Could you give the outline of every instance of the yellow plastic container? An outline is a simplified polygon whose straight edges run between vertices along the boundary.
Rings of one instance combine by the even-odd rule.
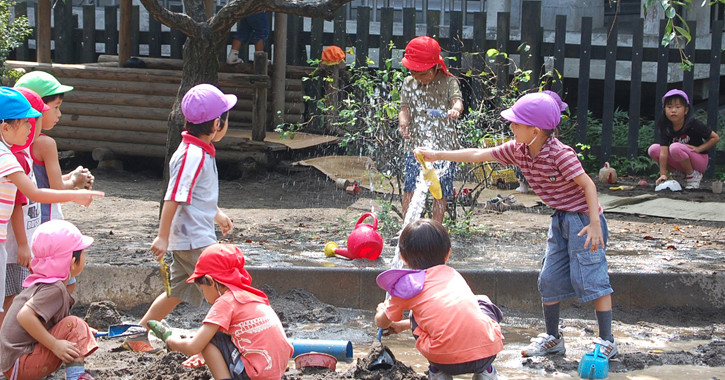
[[[440,183],[437,174],[432,166],[429,167],[421,154],[415,154],[416,159],[419,161],[423,168],[423,174],[425,179],[430,182],[429,190],[435,199],[442,199],[442,191]]]

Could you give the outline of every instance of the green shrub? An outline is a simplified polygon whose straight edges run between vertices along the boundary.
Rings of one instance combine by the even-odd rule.
[[[17,2],[13,0],[0,0],[0,66],[2,66],[1,72],[3,79],[7,76],[13,76],[14,71],[7,70],[3,65],[12,50],[21,45],[25,38],[33,32],[29,25],[27,17],[23,16],[13,18],[11,12],[11,8]]]

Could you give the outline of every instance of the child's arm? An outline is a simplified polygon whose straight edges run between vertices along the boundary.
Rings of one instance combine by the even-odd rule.
[[[382,329],[386,329],[391,326],[392,322],[385,313],[385,311],[387,308],[387,301],[378,304],[375,317],[375,322],[378,327]]]
[[[151,246],[151,250],[156,256],[157,261],[161,260],[165,254],[168,248],[168,241],[172,222],[178,206],[178,202],[171,200],[167,200],[163,203],[158,233]]]
[[[39,318],[36,312],[25,304],[18,313],[17,318],[19,325],[27,331],[29,335],[38,341],[42,345],[51,351],[51,352],[65,363],[73,362],[81,356],[80,351],[75,343],[65,340],[57,339],[46,330]]]
[[[230,218],[219,208],[214,220],[220,226],[222,231],[222,235],[227,235],[232,232],[233,228],[233,224]]]
[[[218,330],[220,326],[209,323],[204,323],[191,338],[178,338],[173,335],[167,338],[165,342],[168,350],[171,351],[178,351],[188,355],[192,355],[200,353],[209,343]]]
[[[448,110],[447,115],[448,113],[448,118],[456,120],[459,118],[463,111],[463,104],[462,99],[458,98],[456,98],[452,103],[451,109]]]
[[[399,127],[398,131],[403,138],[410,139],[410,136],[408,131],[408,127],[410,123],[411,116],[410,115],[410,111],[409,107],[402,106],[399,112]]]
[[[422,154],[425,160],[429,162],[440,160],[463,162],[479,162],[496,161],[491,152],[492,148],[484,149],[471,148],[449,151],[437,151],[422,147],[417,148],[414,152]]]
[[[668,165],[669,147],[667,146],[661,146],[660,148],[659,161],[660,175],[656,181],[656,185],[668,179],[667,172]]]
[[[104,196],[104,192],[84,190],[65,190],[43,189],[38,189],[32,181],[23,171],[10,173],[8,177],[15,185],[19,191],[23,193],[30,200],[41,203],[59,203],[71,201],[75,202],[84,206],[88,206],[95,197]]]
[[[589,211],[590,221],[589,225],[585,226],[577,235],[580,236],[587,235],[584,246],[586,248],[591,245],[590,249],[592,252],[597,250],[600,246],[604,249],[604,243],[599,214],[599,206],[596,186],[589,176],[586,174],[582,174],[572,179],[575,183],[584,189],[585,197]]]
[[[62,174],[59,162],[56,142],[51,138],[47,136],[41,135],[34,142],[33,152],[39,160],[43,162],[47,173],[50,188],[61,190],[71,190],[75,188],[85,188],[90,178],[82,174],[81,167],[66,175]]]
[[[28,244],[22,205],[15,203],[10,220],[17,243],[17,264],[21,265],[25,267],[29,267],[31,256],[31,252]]]
[[[707,151],[717,144],[720,140],[719,136],[716,132],[712,131],[707,140],[701,145],[697,146],[693,146],[688,144],[693,150],[694,152],[698,153],[702,153]]]

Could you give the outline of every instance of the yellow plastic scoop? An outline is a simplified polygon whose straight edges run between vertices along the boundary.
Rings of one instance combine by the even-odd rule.
[[[430,182],[429,189],[431,193],[435,199],[442,199],[442,192],[440,183],[437,174],[432,166],[429,167],[421,154],[415,153],[415,156],[418,162],[419,161],[423,168],[423,174],[425,179]]]
[[[168,264],[164,262],[166,261],[162,258],[160,262],[160,269],[162,280],[167,296],[171,296],[170,274],[170,270]]]

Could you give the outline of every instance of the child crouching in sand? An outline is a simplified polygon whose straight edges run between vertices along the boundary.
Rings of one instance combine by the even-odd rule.
[[[212,244],[201,253],[192,275],[188,278],[187,282],[199,284],[205,299],[212,305],[204,320],[203,324],[191,338],[177,338],[155,321],[149,321],[149,326],[155,334],[165,341],[168,350],[181,352],[188,355],[202,354],[207,366],[215,379],[252,380],[277,380],[281,378],[293,353],[293,348],[288,341],[280,320],[269,304],[266,294],[251,286],[251,277],[244,267],[244,256],[239,248],[230,244]]]
[[[0,331],[0,370],[7,379],[38,380],[46,377],[58,369],[65,362],[66,380],[93,380],[91,376],[85,372],[84,359],[98,348],[91,329],[82,319],[68,314],[74,302],[66,287],[66,282],[72,277],[78,276],[84,268],[86,261],[84,250],[92,244],[93,238],[84,235],[71,223],[61,220],[53,220],[45,223],[38,227],[31,239],[31,248],[34,256],[31,262],[32,273],[22,285],[28,288],[15,297]]]

